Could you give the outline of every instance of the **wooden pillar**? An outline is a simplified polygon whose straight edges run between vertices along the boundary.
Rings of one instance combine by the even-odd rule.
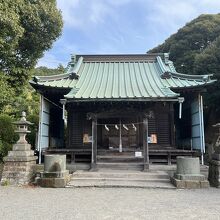
[[[138,129],[138,147],[143,148],[140,146],[144,146],[142,145],[142,141],[143,133],[142,124],[139,124],[137,125]],[[138,122],[141,122],[142,118],[143,117],[138,117]]]
[[[175,137],[174,122],[174,112],[173,103],[171,103],[170,106],[170,132],[171,140],[170,138],[171,142],[171,145],[174,146],[175,146]]]
[[[97,120],[98,119],[94,118],[92,120],[92,152],[91,165],[91,169],[96,169],[97,157]]]
[[[147,118],[143,118],[143,152],[144,156],[143,154],[144,158],[144,171],[148,171],[149,169],[149,154],[148,139],[148,120]]]

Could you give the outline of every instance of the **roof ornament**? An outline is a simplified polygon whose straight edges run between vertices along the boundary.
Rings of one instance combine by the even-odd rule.
[[[71,61],[70,62],[71,66],[74,66],[75,65],[77,60],[76,59],[76,55],[75,54],[71,54]]]
[[[72,55],[71,58],[70,67],[68,72],[69,74],[69,78],[72,79],[78,80],[79,76],[78,72],[83,62],[83,57],[79,57],[78,61],[77,59],[76,61],[76,55]]]
[[[165,64],[169,64],[169,53],[164,53],[164,60]]]
[[[168,61],[169,55],[168,53],[164,53],[165,60],[168,60],[164,62],[166,63],[163,62],[160,56],[156,56],[158,57],[156,58],[161,71],[161,78],[164,79],[171,78],[172,74],[169,70],[165,64],[168,64],[169,60]]]
[[[171,73],[167,71],[165,72],[161,75],[162,80],[163,79],[167,79],[171,78]]]
[[[205,75],[204,74],[203,79],[205,82],[209,81],[210,78],[209,75]]]
[[[38,82],[40,78],[38,76],[34,76],[33,79],[33,80],[36,84]]]
[[[72,71],[69,75],[70,80],[71,79],[75,79],[78,80],[79,76],[77,73],[73,72]]]

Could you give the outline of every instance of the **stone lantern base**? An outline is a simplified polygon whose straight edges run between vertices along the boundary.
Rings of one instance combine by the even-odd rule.
[[[37,157],[35,155],[34,157],[34,152],[35,151],[31,150],[31,145],[29,144],[22,144],[21,143],[13,145],[13,150],[8,152],[8,157],[7,155],[4,159],[4,165],[1,182],[1,185],[25,185],[29,183],[33,180],[34,176],[34,165],[36,165],[36,161]]]
[[[220,188],[220,154],[213,155],[213,159],[209,162],[209,173],[208,177],[210,184],[210,185],[215,187]]]

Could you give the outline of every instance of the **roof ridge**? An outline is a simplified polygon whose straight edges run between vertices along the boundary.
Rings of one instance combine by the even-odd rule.
[[[159,65],[161,72],[162,72],[161,77],[162,78],[170,78],[171,76],[173,77],[180,78],[188,80],[201,80],[207,82],[205,81],[209,81],[211,76],[213,76],[213,74],[196,75],[186,74],[181,73],[174,71],[173,71],[166,66],[162,60],[163,59],[159,56],[157,56],[157,62]],[[170,65],[168,60],[168,65]],[[171,60],[170,62],[172,62]]]
[[[65,73],[61,74],[60,74],[45,76],[33,76],[32,78],[34,82],[42,81],[55,80],[63,79],[64,78],[69,77],[69,74]]]
[[[152,54],[101,54],[103,55],[97,54],[86,54],[76,55],[77,60],[81,57],[83,57],[85,62],[95,62],[95,61],[99,62],[103,62],[103,61],[107,62],[111,62],[115,61],[120,62],[125,61],[133,61],[131,62],[140,61],[156,61],[156,57],[159,56],[163,57],[164,54],[162,53],[154,53],[156,54],[150,53]]]
[[[83,57],[80,57],[72,68],[72,66],[69,66],[69,67],[66,72],[65,72],[61,74],[52,75],[46,76],[33,76],[32,78],[34,82],[44,81],[53,80],[61,80],[65,78],[72,77],[74,78],[72,79],[78,79],[78,74],[77,74],[83,61]]]

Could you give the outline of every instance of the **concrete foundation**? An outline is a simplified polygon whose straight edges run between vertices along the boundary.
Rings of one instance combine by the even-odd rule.
[[[205,188],[209,187],[209,183],[206,179],[204,175],[200,174],[200,167],[199,158],[193,158],[181,157],[177,157],[177,167],[176,172],[175,172],[173,177],[171,177],[171,182],[178,188],[189,188],[187,189],[196,188]]]

